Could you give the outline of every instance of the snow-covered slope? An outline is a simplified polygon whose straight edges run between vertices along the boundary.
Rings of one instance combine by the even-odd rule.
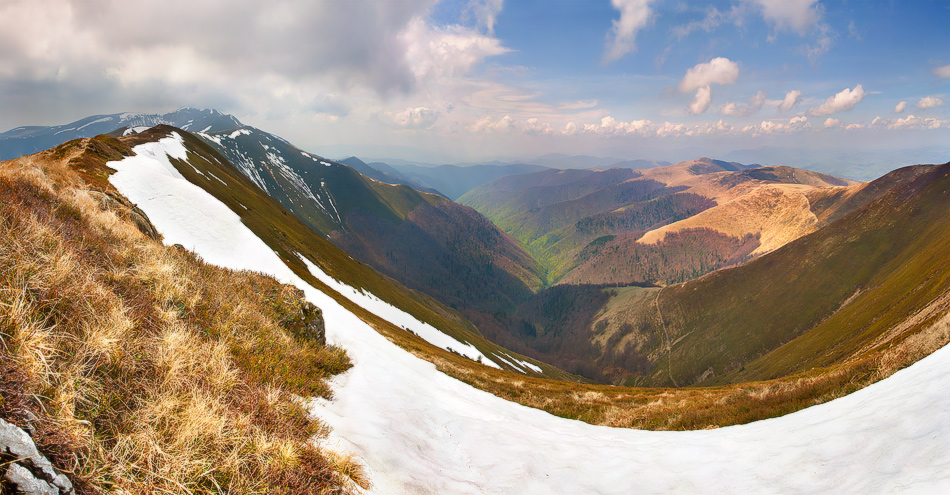
[[[180,143],[171,137],[149,147],[135,147],[136,156],[109,165],[119,170],[110,179],[117,189],[142,208],[169,242],[187,245],[211,263],[267,272],[304,290],[308,299],[324,309],[328,340],[347,348],[355,367],[335,380],[335,400],[313,402],[313,411],[333,427],[338,448],[353,451],[366,462],[377,493],[570,493],[950,493],[950,393],[950,349],[944,348],[895,375],[848,396],[780,418],[715,430],[684,432],[651,432],[605,428],[560,418],[499,399],[439,373],[433,365],[402,351],[329,297],[298,279],[263,242],[256,238],[227,207],[177,174],[162,154],[178,155]]]
[[[195,132],[212,132],[240,128],[242,123],[232,116],[210,109],[184,108],[164,114],[124,113],[90,116],[69,124],[53,126],[32,126],[18,127],[0,134],[0,161],[48,149],[70,140],[79,138],[90,137],[111,132],[121,128],[136,130],[143,130],[160,124],[164,124]]]

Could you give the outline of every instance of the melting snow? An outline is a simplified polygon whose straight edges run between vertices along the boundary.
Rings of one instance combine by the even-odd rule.
[[[496,368],[501,368],[471,344],[461,342],[449,336],[427,323],[423,323],[414,317],[382,300],[367,291],[359,290],[342,283],[328,275],[320,268],[298,253],[298,257],[305,263],[313,276],[361,307],[382,318],[402,328],[408,329],[431,344],[446,350],[451,350],[468,358]]]
[[[564,493],[701,493],[718,495],[724,493],[949,493],[950,485],[950,347],[946,347],[889,378],[842,398],[779,418],[715,430],[683,432],[653,432],[599,427],[560,418],[497,398],[438,372],[433,365],[399,349],[333,300],[297,278],[263,242],[241,224],[238,216],[207,193],[181,178],[162,154],[180,154],[181,140],[174,137],[134,148],[137,155],[109,165],[118,170],[109,181],[147,213],[168,243],[183,243],[209,261],[223,266],[268,272],[303,289],[308,299],[324,310],[328,340],[347,349],[355,367],[334,379],[335,401],[313,400],[313,411],[335,429],[330,438],[338,449],[354,451],[366,464],[377,493]]]
[[[242,135],[251,135],[250,131],[246,129],[240,129],[233,132],[229,135],[229,138],[234,139]]]
[[[110,117],[105,117],[90,122],[85,124],[81,126],[76,129],[77,131],[82,129],[90,125],[111,121],[113,119]]]

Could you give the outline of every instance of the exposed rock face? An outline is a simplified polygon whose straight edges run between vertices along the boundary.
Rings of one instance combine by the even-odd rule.
[[[144,212],[136,206],[120,195],[109,191],[89,191],[89,194],[95,199],[99,201],[100,207],[104,210],[111,210],[123,218],[130,220],[143,234],[155,240],[161,242],[162,236],[152,224]]]
[[[30,495],[70,495],[74,493],[73,485],[66,476],[57,472],[48,459],[38,451],[34,442],[27,432],[12,424],[0,419],[0,466],[3,466],[3,484],[4,494],[8,488],[14,493]]]
[[[287,315],[284,321],[284,326],[297,337],[314,341],[322,345],[326,345],[324,318],[322,314],[322,310],[313,304],[305,300],[303,291],[292,287],[285,295],[283,303]]]

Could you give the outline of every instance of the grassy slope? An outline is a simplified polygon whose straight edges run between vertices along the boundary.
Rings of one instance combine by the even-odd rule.
[[[349,254],[410,288],[422,291],[454,307],[470,307],[485,311],[503,311],[512,309],[543,284],[543,270],[520,245],[470,208],[454,203],[439,195],[420,192],[406,185],[385,183],[368,177],[345,165],[308,154],[273,136],[252,127],[236,132],[199,136],[260,185],[286,209]]]
[[[481,336],[473,325],[460,314],[422,293],[407,288],[370,267],[355,260],[289,213],[275,200],[267,195],[203,141],[185,132],[160,125],[149,132],[125,138],[129,145],[159,139],[173,132],[179,132],[183,137],[190,152],[188,164],[176,163],[176,167],[183,176],[216,197],[242,218],[242,222],[278,253],[285,262],[302,278],[316,287],[326,289],[342,304],[378,328],[386,328],[384,333],[401,345],[424,349],[429,353],[445,353],[440,349],[429,345],[417,337],[391,325],[349,302],[315,279],[295,253],[304,255],[331,276],[354,287],[365,289],[382,299],[461,341],[470,343],[488,356],[493,352],[508,352]],[[552,378],[574,380],[579,379],[551,366],[538,362],[545,375]],[[222,180],[208,178],[212,174]]]
[[[220,493],[222,487],[239,493],[352,493],[350,478],[367,485],[354,460],[322,450],[313,440],[326,434],[320,423],[312,421],[293,396],[331,395],[323,379],[350,366],[342,350],[325,347],[299,324],[317,317],[303,310],[300,291],[259,274],[231,271],[205,264],[190,253],[167,247],[144,235],[130,219],[137,213],[128,206],[95,191],[106,186],[104,160],[120,159],[131,150],[114,138],[70,142],[54,150],[0,164],[0,348],[0,417],[21,426],[31,425],[40,449],[72,478],[80,493]]]
[[[670,384],[714,383],[777,377],[856,358],[871,342],[933,302],[934,297],[950,289],[947,279],[948,227],[944,219],[950,199],[943,193],[949,182],[946,167],[925,174],[821,230],[789,244],[772,253],[737,268],[716,272],[694,281],[664,289],[656,297],[603,315],[600,319],[608,321],[608,333],[619,328],[614,319],[639,318],[647,332],[665,335],[665,345],[647,352],[658,365],[645,383]]]

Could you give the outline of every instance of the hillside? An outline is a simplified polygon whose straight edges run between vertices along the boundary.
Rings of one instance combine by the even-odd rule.
[[[454,307],[466,307],[491,312],[511,310],[543,284],[543,269],[518,244],[475,211],[447,200],[442,196],[421,192],[405,185],[391,184],[370,178],[343,164],[301,151],[278,137],[251,127],[243,127],[233,131],[197,134],[264,191],[315,231],[322,234],[350,255],[411,288],[424,292]]]
[[[911,485],[924,491],[940,491],[947,486],[946,414],[947,352],[939,352],[891,378],[848,397],[782,418],[711,431],[657,433],[599,428],[554,417],[496,399],[443,376],[431,366],[404,353],[348,312],[357,308],[303,284],[303,290],[326,311],[328,338],[354,351],[354,371],[335,383],[336,400],[312,402],[313,411],[334,426],[334,438],[365,460],[379,492],[504,493],[523,489],[527,479],[535,489],[555,493],[628,493],[633,489],[659,493],[682,490],[693,493],[762,492],[780,486],[783,492],[806,493],[840,490],[845,484],[850,492],[887,492]],[[572,402],[575,408],[558,410],[557,414],[618,426],[702,428],[779,411],[786,412],[848,393],[928,353],[929,345],[908,347],[905,340],[863,366],[868,375],[855,375],[849,367],[779,381],[709,389],[651,390],[541,382],[529,377],[494,382],[505,373],[486,368],[462,376],[465,382],[509,387],[506,396],[523,403],[536,401],[550,411],[553,404]],[[211,224],[230,229],[236,219],[206,217],[188,201],[159,205],[150,201],[142,207],[151,215],[169,207],[179,212],[180,226],[194,233]],[[232,246],[231,252],[248,265],[286,272],[275,253],[245,243]],[[200,255],[217,262],[223,254],[218,241],[193,239]],[[708,468],[683,470],[676,467],[697,455]],[[465,361],[454,361],[439,368],[451,372]],[[809,472],[813,476],[788,476],[788,472]],[[919,334],[947,329],[945,324]],[[722,455],[723,446],[729,446],[730,455]],[[485,438],[493,439],[486,450]]]
[[[705,158],[637,171],[622,169],[543,172],[515,178],[502,178],[473,190],[458,200],[478,210],[523,243],[531,254],[549,271],[549,283],[627,284],[632,283],[677,283],[772,250],[819,227],[815,210],[805,195],[828,189],[849,187],[856,184],[819,173],[785,167],[751,167],[735,163]],[[844,197],[827,193],[821,210],[839,208]],[[712,252],[701,249],[708,242]],[[855,208],[856,201],[845,203]],[[758,243],[749,250],[750,242]]]
[[[352,366],[343,349],[325,345],[322,311],[303,299],[303,292],[259,273],[218,268],[183,249],[163,245],[148,217],[100,179],[95,169],[109,159],[122,159],[133,151],[117,140],[105,138],[0,163],[0,341],[0,410],[5,442],[10,441],[8,424],[24,428],[22,436],[35,441],[38,448],[81,494],[175,492],[187,485],[190,492],[212,493],[222,485],[240,493],[355,493],[355,483],[368,487],[360,464],[325,447],[326,425],[310,418],[295,396],[332,396],[326,379]],[[3,493],[14,493],[9,468],[25,460],[3,449],[0,453],[6,475],[0,483]]]
[[[714,384],[773,378],[846,363],[860,363],[907,338],[945,312],[950,284],[950,273],[944,261],[950,254],[944,214],[949,205],[944,192],[950,185],[950,166],[920,168],[894,173],[912,180],[898,184],[870,203],[816,231],[744,265],[732,269],[718,271],[692,281],[664,288],[625,288],[608,290],[609,300],[591,316],[588,327],[573,329],[586,335],[594,346],[594,358],[606,366],[621,355],[637,356],[638,367],[616,372],[630,377],[633,383],[664,385]],[[882,181],[894,184],[894,177],[884,177]]]

